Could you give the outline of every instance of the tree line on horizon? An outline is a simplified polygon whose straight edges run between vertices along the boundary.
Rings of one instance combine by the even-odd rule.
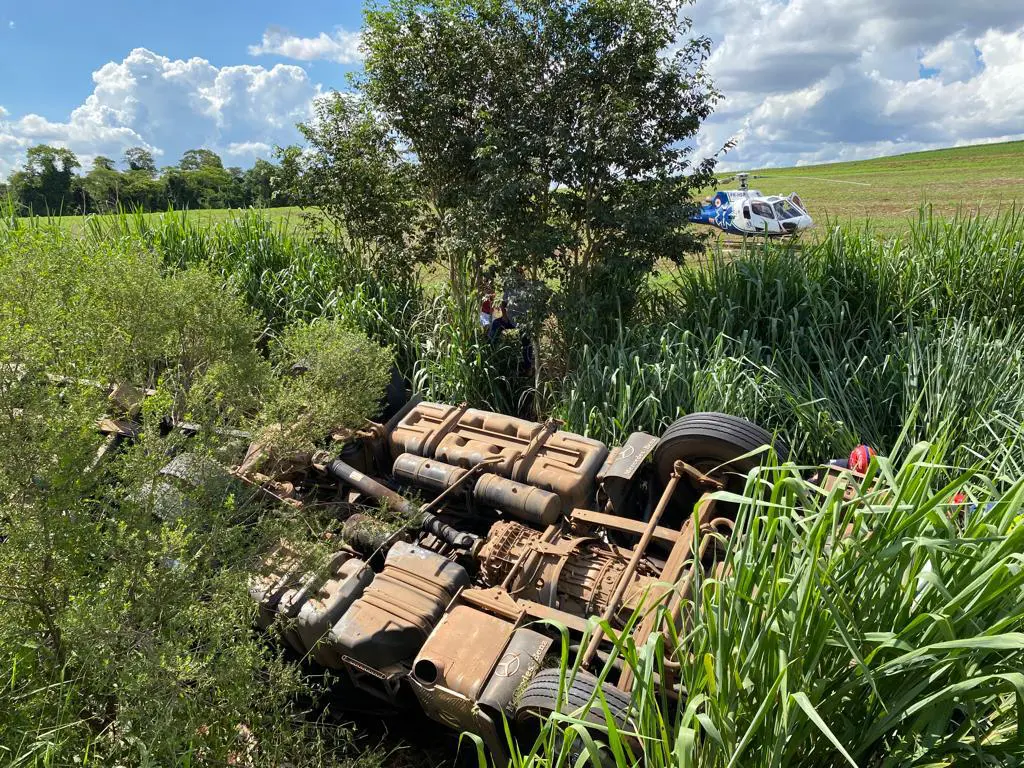
[[[187,150],[177,164],[159,169],[151,152],[139,146],[125,150],[119,170],[115,159],[96,155],[88,172],[79,173],[83,165],[71,149],[41,144],[27,149],[25,164],[0,185],[0,199],[10,199],[22,215],[76,215],[130,210],[205,209],[255,207],[280,207],[295,204],[280,182],[282,165],[258,158],[251,168],[226,167],[218,154],[206,148]]]

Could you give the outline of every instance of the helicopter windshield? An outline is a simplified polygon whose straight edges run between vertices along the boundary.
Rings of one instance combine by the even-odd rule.
[[[804,214],[798,207],[788,200],[784,199],[774,204],[776,215],[779,220],[783,220],[800,217]]]

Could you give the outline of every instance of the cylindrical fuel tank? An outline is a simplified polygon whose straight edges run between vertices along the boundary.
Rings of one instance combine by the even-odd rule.
[[[485,474],[477,481],[473,494],[476,501],[501,510],[515,517],[535,525],[547,526],[555,523],[560,516],[562,507],[560,498],[555,494],[536,487],[513,481],[491,474]]]
[[[488,472],[552,492],[559,496],[564,510],[586,505],[594,497],[596,476],[608,453],[607,446],[595,440],[555,429],[553,424],[541,424],[501,414],[458,406],[420,403],[403,417],[388,436],[392,455],[409,453],[439,460],[448,464],[468,468],[489,460]]]
[[[418,487],[438,492],[443,491],[460,481],[468,470],[428,458],[416,456],[410,453],[403,453],[396,458],[392,470],[392,474],[401,481]]]
[[[440,555],[412,544],[398,542],[390,549],[383,569],[334,625],[324,639],[325,649],[341,662],[347,657],[377,670],[395,670],[395,666],[412,660],[453,598],[471,581],[464,568]]]

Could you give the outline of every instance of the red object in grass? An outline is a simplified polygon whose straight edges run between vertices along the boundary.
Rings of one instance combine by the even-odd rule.
[[[866,473],[872,457],[877,455],[876,451],[869,446],[863,444],[856,447],[851,453],[849,459],[849,468],[854,471],[860,473]]]
[[[966,502],[967,498],[965,492],[958,492],[951,498],[951,503],[958,506]]]

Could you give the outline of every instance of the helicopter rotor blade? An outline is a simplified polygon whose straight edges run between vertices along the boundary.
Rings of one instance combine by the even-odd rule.
[[[801,179],[814,180],[829,183],[843,184],[870,187],[871,183],[852,181],[847,180],[831,179],[823,177],[796,175],[787,175],[774,178],[783,179]],[[772,178],[770,175],[769,176],[751,177],[752,178]]]

